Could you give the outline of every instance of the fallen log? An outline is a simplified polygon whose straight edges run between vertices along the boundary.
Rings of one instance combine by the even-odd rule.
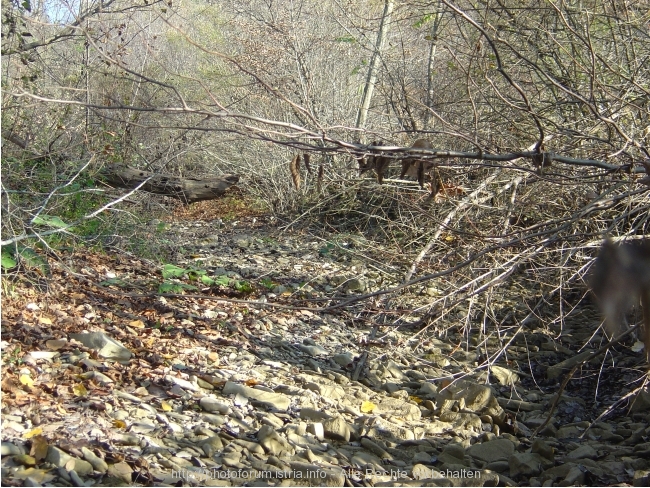
[[[127,166],[123,164],[117,163],[105,167],[103,174],[105,182],[115,187],[133,189],[141,185],[140,189],[147,192],[169,196],[178,199],[187,204],[199,201],[215,199],[221,196],[233,185],[239,181],[239,175],[229,174],[216,177],[194,178],[182,178],[170,175],[152,173]]]

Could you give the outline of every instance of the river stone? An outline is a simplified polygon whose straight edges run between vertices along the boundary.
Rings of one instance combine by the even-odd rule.
[[[257,437],[261,445],[265,452],[276,456],[280,455],[284,451],[290,451],[291,448],[285,439],[280,436],[273,428],[267,425],[263,425],[257,433]]]
[[[132,354],[127,348],[118,341],[114,339],[102,332],[94,332],[90,333],[74,333],[70,334],[71,338],[81,342],[84,346],[97,351],[98,355],[108,360],[123,363],[128,363]]]
[[[420,387],[418,391],[418,396],[426,398],[436,399],[438,394],[438,389],[436,385],[432,383],[427,382],[423,382]]]
[[[415,480],[422,481],[427,480],[427,486],[453,486],[452,481],[444,477],[442,473],[437,470],[422,464],[415,464],[411,471],[411,477]],[[432,485],[429,484],[429,480],[435,480],[441,483],[440,484]],[[395,486],[394,481],[393,484],[385,486]]]
[[[585,476],[585,471],[579,466],[573,466],[569,471],[564,479],[562,484],[565,486],[581,486],[584,484]]]
[[[345,390],[341,387],[337,385],[329,385],[318,383],[312,382],[306,384],[305,387],[307,389],[318,392],[321,396],[326,398],[330,400],[337,400],[343,398],[345,395]]]
[[[638,487],[645,487],[650,486],[650,470],[635,470],[633,477],[633,486]]]
[[[360,442],[363,447],[381,459],[390,459],[393,457],[389,453],[376,443],[367,437],[363,437]]]
[[[631,412],[648,412],[650,409],[650,389],[646,386],[643,390],[639,391],[631,400]]]
[[[298,483],[302,486],[305,482],[311,486],[319,486],[336,487],[345,485],[345,473],[341,468],[335,467],[323,467],[318,465],[294,461],[289,463],[291,469],[294,473],[294,483]]]
[[[190,381],[177,377],[173,375],[166,375],[165,380],[185,390],[192,391],[198,391],[200,386]]]
[[[351,430],[348,424],[341,416],[329,419],[325,419],[322,421],[324,432],[325,437],[335,440],[346,442],[350,441]]]
[[[515,453],[509,458],[510,476],[514,478],[518,476],[536,476],[541,473],[544,469],[552,467],[554,464],[553,460],[544,459],[539,453]]]
[[[515,383],[519,381],[519,376],[515,372],[505,368],[496,365],[491,367],[490,372],[497,380],[500,384],[508,386],[514,385]]]
[[[318,440],[322,442],[324,439],[324,428],[321,422],[316,422],[314,423],[309,423],[307,427],[307,432],[310,433],[315,436]]]
[[[91,450],[84,446],[81,449],[85,460],[89,462],[93,466],[94,470],[99,472],[104,473],[108,470],[108,464],[102,459],[96,455]]]
[[[23,454],[25,451],[14,444],[6,441],[2,441],[0,454],[3,456],[13,456]]]
[[[507,460],[515,452],[515,446],[509,439],[496,439],[494,440],[473,445],[466,451],[469,455],[476,459],[489,463],[502,460]]]
[[[328,351],[322,347],[318,345],[312,345],[300,344],[299,346],[300,350],[304,352],[313,357],[324,355],[328,355]]]
[[[451,423],[454,429],[472,430],[476,432],[482,432],[482,422],[479,416],[473,413],[462,413],[450,411],[445,412],[441,413],[439,417],[440,421]]]
[[[400,417],[408,421],[416,421],[421,419],[421,411],[419,406],[407,402],[403,400],[390,397],[384,397],[376,407],[373,413],[378,415]]]
[[[540,454],[543,457],[550,460],[554,459],[554,448],[550,446],[542,439],[537,438],[533,443],[531,447],[531,452]]]
[[[93,467],[89,462],[76,458],[53,446],[49,446],[45,461],[50,463],[58,467],[66,467],[70,461],[74,461],[74,465],[73,469],[81,476],[87,476],[93,472]]]
[[[211,457],[218,452],[222,450],[224,446],[222,439],[218,436],[213,436],[199,442],[197,446],[198,447],[203,450],[203,451],[207,457]]]
[[[230,394],[235,395],[239,394],[247,398],[251,398],[260,402],[269,404],[278,410],[286,411],[290,404],[290,399],[285,395],[278,393],[273,393],[249,387],[228,381],[223,388],[222,392],[225,396]]]
[[[125,462],[121,462],[109,466],[107,474],[110,477],[119,479],[129,484],[129,486],[132,482],[132,476],[133,470],[129,464]],[[112,482],[117,485],[115,481]],[[104,478],[104,483],[106,480]]]
[[[569,426],[564,426],[559,428],[556,433],[557,439],[561,439],[576,438],[580,436],[585,429],[580,429],[574,425]]]
[[[206,396],[201,399],[199,403],[201,407],[208,412],[214,413],[218,413],[224,415],[229,415],[232,411],[229,405],[220,402],[214,398]]]
[[[219,415],[207,413],[205,413],[201,415],[201,419],[208,423],[213,424],[211,425],[219,426],[223,425],[226,421],[226,417]]]
[[[541,474],[539,478],[542,483],[549,482],[554,483],[559,479],[563,479],[567,476],[570,471],[577,464],[571,463],[567,463],[551,467],[547,469]]]
[[[438,456],[438,460],[446,465],[469,465],[469,463],[465,457],[465,449],[460,445],[455,443],[451,443],[444,448],[442,453]]]
[[[598,455],[597,451],[593,447],[589,445],[582,445],[567,454],[566,457],[567,460],[592,459],[597,457]]]
[[[321,421],[332,417],[319,410],[312,409],[312,408],[305,407],[300,409],[300,418],[304,420],[313,421]]]
[[[502,422],[505,418],[505,412],[496,399],[491,388],[481,385],[472,384],[467,388],[458,392],[456,396],[460,399],[464,400],[464,408],[461,400],[460,407],[474,412],[479,415],[484,414],[490,415],[497,424]]]
[[[344,352],[346,353],[335,354],[337,355],[332,356],[332,360],[340,366],[345,368],[346,367],[350,365],[354,362],[354,356],[353,354],[349,352]]]
[[[377,473],[383,473],[385,470],[382,460],[377,456],[370,452],[366,451],[357,451],[352,457],[351,464],[357,466],[364,466],[368,465],[372,466],[373,471]]]

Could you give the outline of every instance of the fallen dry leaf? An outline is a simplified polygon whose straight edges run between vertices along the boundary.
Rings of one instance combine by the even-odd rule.
[[[33,437],[30,453],[37,461],[41,461],[46,457],[49,446],[47,441],[43,435],[37,435]]]
[[[41,434],[42,434],[43,430],[41,427],[37,427],[23,434],[23,438],[26,439],[30,439]]]
[[[364,413],[371,413],[375,410],[377,406],[373,403],[369,401],[363,401],[361,407],[361,412]]]

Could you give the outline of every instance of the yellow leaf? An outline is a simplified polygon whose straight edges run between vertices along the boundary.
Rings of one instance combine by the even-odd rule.
[[[46,483],[55,479],[55,476],[48,473],[49,470],[33,468],[29,468],[22,470],[17,470],[13,475],[18,479],[25,479],[30,478],[35,481],[39,483]]]
[[[32,440],[32,445],[30,453],[36,460],[38,463],[46,457],[49,445],[46,439],[41,435],[36,435]]]
[[[124,421],[120,420],[113,420],[113,426],[120,429],[124,429],[126,428],[126,424]]]
[[[411,396],[408,398],[418,404],[419,404],[423,402],[423,399],[417,396]]]
[[[30,439],[35,436],[42,434],[42,430],[43,431],[41,427],[37,427],[23,434],[23,438],[28,439]]]
[[[19,379],[22,384],[31,388],[34,384],[34,380],[32,378],[25,374],[24,374],[20,376]]]
[[[56,408],[59,413],[63,415],[67,415],[67,410],[60,405],[57,405]]]
[[[172,410],[172,405],[165,401],[162,401],[161,403],[161,407],[163,411],[168,412]]]
[[[76,396],[83,396],[87,395],[88,391],[87,390],[83,384],[80,383],[73,386],[73,391]]]
[[[40,317],[39,319],[39,323],[43,324],[52,325],[52,321],[50,318],[46,317]]]
[[[136,320],[129,323],[130,326],[136,328],[145,328],[145,325],[143,321],[141,320]]]
[[[376,406],[375,404],[369,401],[363,401],[361,407],[361,412],[364,413],[371,413],[375,410]]]

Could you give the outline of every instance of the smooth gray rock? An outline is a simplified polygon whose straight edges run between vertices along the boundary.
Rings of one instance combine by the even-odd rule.
[[[415,421],[420,420],[422,414],[419,406],[403,400],[390,397],[386,397],[379,403],[372,414],[391,416],[402,418],[407,421]]]
[[[214,398],[206,396],[199,401],[199,406],[208,412],[214,413],[218,413],[222,415],[228,415],[232,413],[230,406],[221,402]]]
[[[222,439],[218,436],[215,435],[201,441],[198,445],[199,448],[201,448],[207,457],[212,457],[217,453],[223,450],[224,445]]]
[[[345,390],[341,386],[335,385],[330,385],[312,382],[305,384],[305,388],[317,392],[322,396],[330,400],[338,400],[345,397]]]
[[[106,472],[108,468],[108,464],[102,459],[96,455],[91,450],[84,446],[81,450],[84,456],[84,459],[90,463],[95,471],[102,473]]]
[[[497,439],[473,445],[467,450],[467,454],[486,463],[504,460],[508,460],[515,450],[514,444],[509,439]]]
[[[370,439],[363,437],[360,442],[363,447],[378,457],[383,460],[392,459],[393,456],[376,443]]]
[[[300,409],[300,419],[311,421],[321,421],[326,419],[331,418],[331,416],[321,411],[306,407]]]
[[[460,445],[455,443],[451,443],[444,447],[443,452],[438,456],[438,460],[446,465],[469,465],[469,461],[465,460],[465,449]]]
[[[272,393],[252,388],[229,381],[225,385],[222,391],[223,395],[235,395],[239,394],[247,398],[251,398],[260,402],[267,403],[271,405],[278,410],[286,411],[290,404],[290,399],[285,395],[278,393]]]
[[[91,333],[76,333],[70,334],[71,338],[81,342],[84,346],[97,351],[98,355],[108,360],[124,363],[130,360],[132,353],[123,345],[118,341],[110,337],[106,334],[102,332],[93,332]]]
[[[344,486],[345,482],[345,473],[341,468],[335,467],[325,467],[313,464],[293,461],[289,463],[290,468],[295,474],[295,481],[304,480],[309,482],[310,486],[320,486],[333,487]]]
[[[324,439],[324,429],[323,424],[319,422],[314,422],[316,423],[312,423],[308,424],[307,428],[307,432],[310,433],[315,436],[318,440],[322,442]]]
[[[543,457],[539,454],[535,453],[516,453],[509,457],[510,475],[513,479],[518,476],[537,476],[545,469],[547,469],[553,466],[554,462]]]
[[[263,425],[257,433],[257,437],[262,447],[266,453],[277,456],[281,455],[285,451],[291,450],[291,448],[287,441],[283,438],[271,427],[267,425]]]
[[[513,385],[519,381],[519,376],[513,371],[503,367],[494,365],[490,368],[490,372],[497,380],[500,384],[504,385],[509,386]]]
[[[201,418],[205,421],[211,424],[216,426],[220,426],[224,424],[226,421],[226,417],[219,415],[207,413],[201,414]]]
[[[580,446],[567,454],[566,457],[567,460],[592,459],[598,457],[598,452],[591,446],[587,444]]]
[[[554,451],[553,447],[549,446],[543,439],[537,438],[533,443],[531,447],[531,452],[540,454],[543,457],[550,460],[554,460]]]
[[[337,354],[333,356],[332,355],[332,360],[339,365],[345,368],[346,367],[352,364],[354,360],[354,356],[351,352],[347,352],[345,353]]]
[[[20,448],[14,444],[10,442],[2,441],[0,449],[0,454],[3,456],[13,456],[17,455],[24,454],[24,450]]]
[[[349,426],[345,420],[341,417],[336,417],[329,419],[325,419],[322,421],[324,432],[325,437],[328,438],[339,441],[348,442],[350,441],[351,430]]]
[[[81,476],[86,476],[93,472],[93,466],[88,462],[74,457],[54,446],[49,446],[45,461],[49,462],[56,466],[61,468],[66,467],[71,460],[75,461],[73,469]]]
[[[166,375],[165,380],[185,390],[194,391],[198,391],[199,387],[198,385],[189,381],[172,375]]]
[[[315,357],[328,354],[328,351],[324,348],[318,345],[310,345],[300,344],[299,349],[304,352],[313,357]]]

